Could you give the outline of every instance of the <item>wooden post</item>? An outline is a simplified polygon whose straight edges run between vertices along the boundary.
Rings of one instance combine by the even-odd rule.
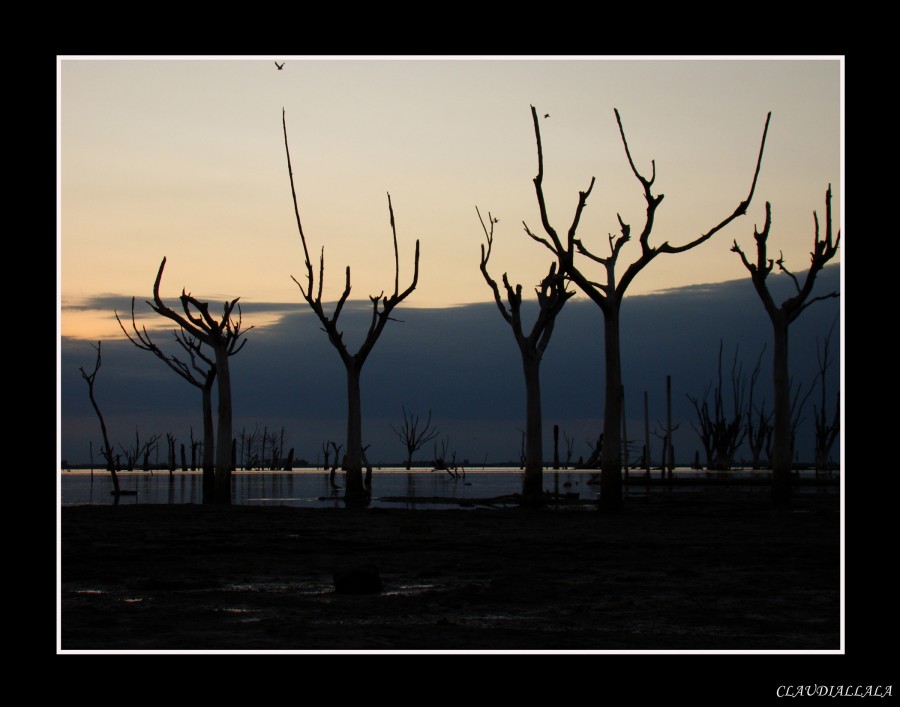
[[[553,428],[554,448],[554,458],[553,466],[554,470],[559,470],[560,466],[559,459],[559,427],[556,423]]]
[[[646,475],[649,480],[650,477],[650,440],[649,423],[648,400],[648,395],[647,391],[644,391],[644,418],[645,436],[644,459]]]

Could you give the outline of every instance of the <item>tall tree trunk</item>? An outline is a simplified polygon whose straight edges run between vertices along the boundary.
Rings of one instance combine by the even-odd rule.
[[[773,320],[774,346],[773,362],[774,408],[772,465],[773,475],[773,499],[775,503],[781,505],[789,502],[791,493],[791,474],[793,451],[791,417],[790,384],[788,361],[788,324],[784,316]]]
[[[347,448],[344,462],[346,473],[345,501],[348,507],[357,507],[365,505],[365,491],[363,483],[362,464],[361,400],[360,387],[360,370],[354,359],[347,363],[348,403]],[[340,461],[336,459],[335,465]]]
[[[540,358],[523,354],[523,364],[526,387],[526,437],[525,466],[523,482],[523,505],[529,507],[541,506],[543,483],[542,474],[543,469],[542,448],[542,423],[540,377]]]
[[[218,403],[217,437],[215,471],[215,483],[214,504],[231,505],[231,473],[234,468],[232,454],[232,401],[230,381],[229,354],[223,347],[215,347],[216,358]]]
[[[202,389],[203,433],[202,474],[202,499],[204,504],[210,504],[215,502],[215,435],[212,408],[212,381],[209,381]]]
[[[622,510],[621,436],[622,386],[619,317],[619,304],[612,301],[604,316],[605,352],[605,394],[603,442],[601,454],[601,480],[598,506],[600,510],[616,512]]]

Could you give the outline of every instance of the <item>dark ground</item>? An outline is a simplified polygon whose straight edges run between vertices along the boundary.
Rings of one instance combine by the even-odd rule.
[[[61,650],[466,650],[840,650],[840,500],[835,488],[797,495],[790,509],[775,511],[764,489],[699,489],[655,492],[629,501],[621,516],[604,516],[593,510],[367,510],[305,509],[280,507],[169,505],[79,506],[61,508]],[[375,564],[385,585],[380,595],[335,594],[334,572]]]

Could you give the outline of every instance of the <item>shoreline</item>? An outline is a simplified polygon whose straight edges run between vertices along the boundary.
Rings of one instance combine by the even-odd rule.
[[[345,509],[273,506],[131,505],[62,506],[61,511],[61,650],[287,650],[500,650],[614,650],[840,650],[840,496],[834,492],[798,494],[789,509],[774,510],[765,495],[726,487],[694,488],[630,499],[621,515],[604,515],[594,510],[452,509]],[[374,566],[384,586],[378,594],[346,595],[335,592],[335,573]]]

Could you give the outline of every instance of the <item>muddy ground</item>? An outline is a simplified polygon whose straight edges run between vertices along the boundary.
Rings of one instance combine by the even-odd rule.
[[[788,510],[774,511],[766,491],[743,489],[692,489],[656,493],[629,501],[623,514],[611,517],[581,507],[533,512],[516,509],[404,510],[303,509],[283,507],[166,505],[74,506],[61,509],[61,650],[241,650],[499,650],[836,650],[840,649],[840,517],[836,489],[799,494]],[[340,594],[334,588],[334,573],[375,565],[384,586],[378,594]]]

